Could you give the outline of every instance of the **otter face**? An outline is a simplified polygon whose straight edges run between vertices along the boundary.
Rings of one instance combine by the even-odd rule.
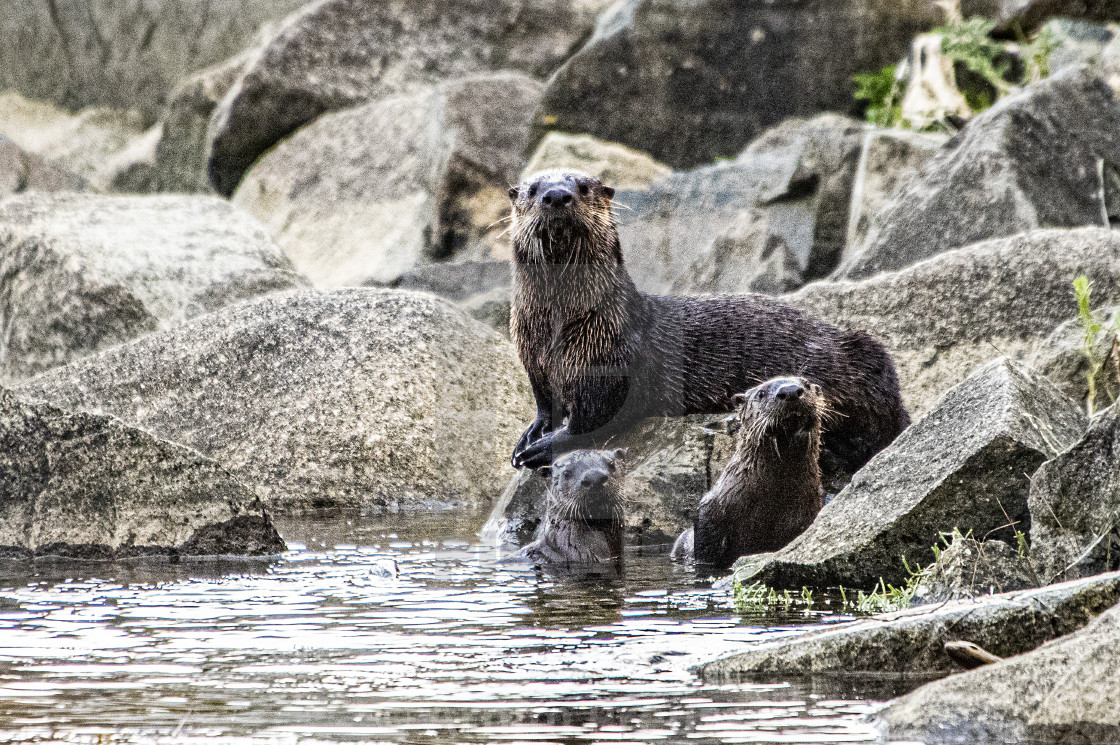
[[[569,263],[580,260],[581,247],[585,247],[589,240],[610,232],[610,243],[617,243],[611,211],[611,201],[616,191],[593,176],[578,171],[548,170],[533,174],[508,191],[512,206],[512,235],[515,258],[523,263]],[[590,253],[584,260],[590,260],[595,257]]]
[[[815,430],[819,426],[825,403],[819,386],[799,377],[782,377],[767,381],[735,397],[735,402],[741,406],[739,421],[741,432],[781,430],[790,434],[805,434]]]
[[[610,450],[578,450],[567,453],[552,464],[549,494],[549,509],[570,520],[585,522],[605,521],[622,522],[623,516],[620,488],[623,475],[621,460],[626,453],[625,449]]]

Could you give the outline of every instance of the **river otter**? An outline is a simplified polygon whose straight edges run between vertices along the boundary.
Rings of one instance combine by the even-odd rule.
[[[739,557],[747,554],[774,551],[786,545],[808,527],[823,505],[819,459],[822,417],[827,412],[819,387],[801,378],[778,378],[762,384],[737,397],[741,402],[735,451],[715,485],[701,500],[693,528],[682,533],[673,548],[672,559],[692,560],[720,571],[725,570]]]
[[[519,556],[536,564],[552,566],[579,564],[610,564],[620,572],[622,568],[625,522],[620,490],[622,475],[619,461],[626,451],[619,449],[611,451],[577,451],[566,454],[552,465],[545,513],[532,542],[521,550]]]
[[[827,389],[838,421],[823,438],[831,478],[842,472],[852,473],[895,438],[909,423],[893,364],[882,346],[863,331],[843,331],[763,295],[672,297],[639,293],[626,270],[611,208],[614,190],[590,175],[567,171],[545,171],[530,177],[510,190],[513,288],[510,331],[527,372],[537,404],[537,417],[516,445],[511,461],[515,467],[542,467],[567,450],[597,446],[646,417],[730,412],[736,394],[774,376],[795,373]]]

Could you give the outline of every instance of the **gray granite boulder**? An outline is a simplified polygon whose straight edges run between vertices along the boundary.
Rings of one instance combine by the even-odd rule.
[[[602,15],[593,37],[551,78],[537,120],[538,140],[549,131],[585,132],[604,140],[625,144],[681,170],[734,156],[763,131],[790,117],[810,116],[823,111],[857,112],[851,77],[892,64],[904,54],[915,34],[939,24],[944,16],[934,2],[863,0],[792,3],[728,3],[712,0],[624,0]]]
[[[0,197],[31,190],[39,192],[74,191],[83,191],[87,189],[87,183],[83,179],[59,167],[49,164],[40,156],[27,152],[9,138],[0,133]]]
[[[241,51],[256,34],[262,23],[285,16],[309,0],[223,0],[219,2],[198,2],[194,0],[148,0],[136,3],[111,0],[65,3],[52,0],[3,0],[0,4],[0,90],[13,89],[29,97],[51,101],[72,110],[93,106],[139,109],[149,125],[158,117],[168,92],[187,75]]]
[[[509,213],[508,186],[518,180],[528,139],[529,123],[542,87],[524,74],[498,73],[453,80],[412,93],[325,115],[272,148],[247,172],[232,201],[261,220],[296,266],[319,287],[355,286],[370,283],[389,284],[416,266],[462,254],[478,259],[488,258],[503,227],[496,224]]]
[[[0,379],[16,380],[160,328],[179,324],[186,319],[266,292],[307,286],[257,223],[220,199],[209,197],[113,197],[83,194],[29,194],[10,197],[0,207],[0,313],[5,331],[0,339]]]
[[[1047,380],[1002,358],[977,369],[967,380],[949,391],[938,405],[871,460],[834,499],[825,506],[808,529],[780,551],[741,558],[735,565],[735,577],[743,582],[759,581],[780,588],[843,586],[869,589],[881,581],[901,586],[907,578],[906,564],[928,566],[934,559],[932,548],[940,535],[956,531],[1016,543],[1013,525],[1023,531],[1029,524],[1027,501],[1030,476],[1041,464],[1078,440],[1086,427],[1085,415]]]
[[[1090,277],[1100,298],[1120,297],[1120,232],[1090,227],[1085,229],[1035,231],[950,251],[903,270],[856,281],[817,282],[784,299],[795,305],[841,326],[866,330],[885,345],[897,366],[905,402],[913,416],[927,411],[947,389],[963,380],[975,367],[1002,355],[1023,361],[1059,325],[1077,316],[1072,281],[1082,273]]]
[[[944,251],[986,239],[1046,227],[1109,226],[1111,181],[1102,178],[1120,161],[1120,104],[1109,86],[1085,68],[1070,69],[1006,98],[978,116],[923,166],[920,177],[910,180],[905,189],[877,213],[863,243],[850,249],[835,276],[854,279],[905,267]]]
[[[523,172],[523,177],[542,170],[557,169],[578,170],[595,176],[617,189],[628,190],[644,189],[671,174],[672,170],[648,155],[621,144],[603,141],[586,134],[570,134],[562,132],[551,132],[540,142]]]
[[[1043,588],[921,606],[827,626],[795,637],[749,647],[741,652],[704,665],[700,671],[707,681],[752,677],[787,679],[799,675],[820,675],[887,674],[921,676],[950,674],[958,669],[943,649],[947,641],[969,641],[1001,657],[1024,653],[1052,639],[1076,631],[1120,601],[1120,573],[1113,573]]]
[[[164,438],[194,448],[220,463],[273,507],[298,510],[331,506],[371,510],[486,504],[501,492],[514,474],[508,455],[533,411],[529,388],[510,342],[432,295],[390,290],[354,289],[324,293],[308,291],[275,295],[225,308],[28,380],[22,391],[69,408],[109,413]]]
[[[1043,580],[1049,582],[1079,577],[1120,568],[1120,407],[1113,405],[1095,417],[1083,438],[1071,447],[1043,465],[1032,478],[1029,502],[1031,517],[1031,559]]]
[[[641,290],[653,292],[730,292],[757,289],[756,277],[773,273],[766,260],[772,255],[787,256],[796,264],[795,283],[827,275],[839,259],[846,236],[850,191],[866,126],[853,120],[832,114],[784,122],[753,142],[736,159],[673,174],[644,188],[618,191],[614,201],[623,207],[617,214],[620,239],[630,273]]]
[[[1120,642],[1120,606],[1113,606],[1082,629],[1048,643],[1031,652],[922,686],[912,693],[895,700],[876,715],[885,737],[892,741],[920,740],[931,745],[981,745],[1020,742],[1051,743],[1110,743],[1120,741],[1120,673],[1115,652]]]
[[[1103,22],[1120,21],[1120,5],[1114,0],[961,0],[960,8],[965,17],[981,16],[997,22],[997,32],[1012,35],[1030,34],[1044,24],[1049,19],[1056,18]]]
[[[461,0],[451,5],[439,0],[397,0],[371,3],[364,0],[319,0],[288,17],[246,67],[244,73],[215,111],[209,134],[209,171],[211,182],[220,194],[231,195],[244,173],[260,155],[285,136],[328,112],[407,92],[424,85],[485,72],[508,70],[541,79],[548,76],[590,32],[596,12],[606,3],[601,0],[574,3],[567,0]]]
[[[220,554],[273,554],[286,549],[256,496],[217,463],[187,448],[157,438],[109,416],[64,411],[47,404],[23,400],[0,387],[0,537],[0,557],[59,556],[100,559],[152,554],[175,555]]]

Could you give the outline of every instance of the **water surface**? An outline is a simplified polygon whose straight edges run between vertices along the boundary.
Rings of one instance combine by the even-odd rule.
[[[898,691],[843,683],[705,684],[687,670],[699,661],[832,618],[826,612],[780,611],[739,619],[728,596],[671,563],[660,550],[631,551],[622,578],[557,578],[507,560],[474,537],[479,523],[449,512],[443,515],[281,520],[278,525],[292,550],[273,561],[85,564],[0,564],[0,742],[159,743],[222,742],[226,743],[727,742],[837,743],[871,741],[874,731],[861,719],[876,703],[860,696],[885,697]]]

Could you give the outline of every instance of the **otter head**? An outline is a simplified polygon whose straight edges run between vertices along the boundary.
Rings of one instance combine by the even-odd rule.
[[[783,377],[769,380],[735,397],[734,402],[741,407],[738,419],[741,441],[764,436],[809,437],[818,435],[825,403],[819,386],[799,377]]]
[[[611,209],[614,190],[593,176],[578,171],[547,170],[533,174],[508,191],[513,205],[511,231],[514,261],[524,264],[578,264],[621,263],[622,257]]]
[[[621,491],[623,473],[621,463],[626,449],[610,450],[580,450],[569,452],[558,459],[551,465],[551,480],[549,492],[549,509],[558,515],[572,521],[588,523],[605,521],[621,524],[624,520]]]

